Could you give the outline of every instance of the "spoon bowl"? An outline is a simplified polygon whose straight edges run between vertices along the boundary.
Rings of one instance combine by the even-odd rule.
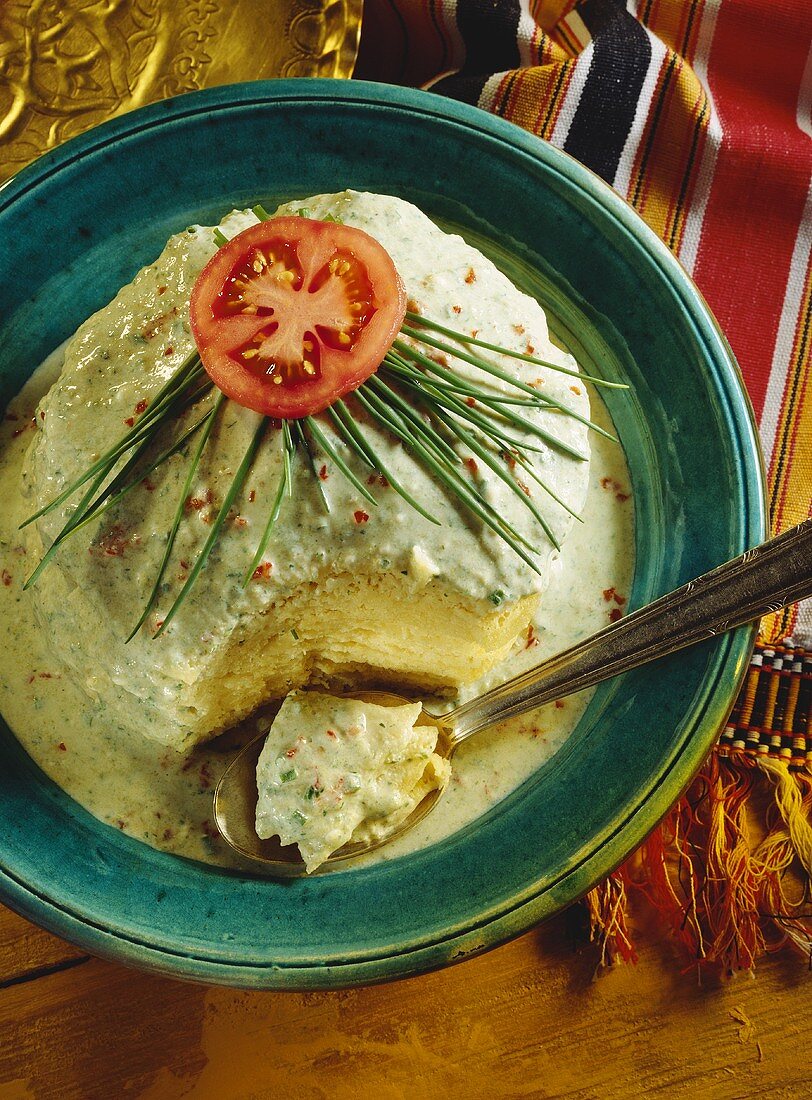
[[[753,549],[651,603],[521,675],[439,717],[423,709],[416,723],[437,728],[436,753],[449,761],[462,741],[495,723],[573,693],[744,624],[812,594],[812,519]],[[282,846],[276,839],[261,840],[254,829],[257,800],[256,767],[266,734],[256,737],[237,754],[223,774],[214,792],[214,816],[223,839],[254,867],[276,877],[299,877],[307,872],[295,845]],[[372,842],[346,843],[321,865],[326,869],[367,853],[405,833],[435,807],[443,794],[443,788],[432,790],[394,830]],[[400,706],[413,701],[391,692],[365,691],[348,693],[353,698],[383,706]]]
[[[282,845],[278,838],[261,839],[257,834],[255,824],[258,795],[256,783],[257,764],[268,733],[264,731],[252,739],[238,752],[223,773],[215,789],[213,801],[215,821],[224,840],[238,855],[277,877],[297,877],[305,874],[305,867],[296,845]],[[373,842],[349,842],[333,853],[323,866],[327,868],[374,850],[410,829],[433,809],[444,792],[444,787],[429,792],[406,818],[393,830]],[[434,751],[449,760],[459,743],[444,717],[434,715],[423,708],[415,725],[433,725],[437,730],[437,741]],[[390,692],[376,691],[351,692],[351,698],[381,706],[395,707],[413,703],[411,699]]]

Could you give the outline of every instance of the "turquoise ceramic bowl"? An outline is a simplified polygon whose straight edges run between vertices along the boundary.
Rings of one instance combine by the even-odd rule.
[[[632,382],[631,396],[609,402],[629,457],[637,515],[637,566],[631,602],[639,605],[753,545],[765,535],[763,483],[753,419],[730,351],[695,287],[663,245],[622,200],[578,163],[508,123],[430,94],[359,83],[294,80],[220,88],[157,104],[100,127],[40,159],[0,192],[0,397],[7,402],[39,361],[159,252],[167,237],[190,222],[216,220],[230,207],[352,187],[393,193],[458,226],[531,282],[579,353]],[[650,831],[695,773],[727,716],[745,669],[754,632],[744,629],[603,685],[567,746],[525,786],[471,827],[419,853],[376,866],[282,884],[222,871],[159,853],[99,823],[57,789],[23,754],[7,728],[0,735],[0,897],[19,912],[92,952],[175,976],[249,987],[298,989],[341,986],[403,976],[447,964],[507,940],[575,900],[623,859]]]

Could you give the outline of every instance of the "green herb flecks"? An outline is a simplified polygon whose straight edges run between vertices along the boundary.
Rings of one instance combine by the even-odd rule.
[[[363,500],[375,507],[378,501],[356,469],[371,470],[370,485],[379,480],[429,523],[442,522],[396,472],[376,440],[382,434],[407,451],[463,513],[467,512],[498,537],[531,569],[540,573],[536,540],[509,522],[486,496],[480,469],[484,466],[517,498],[532,525],[552,548],[560,548],[556,532],[524,482],[524,475],[563,510],[578,518],[571,506],[544,480],[532,455],[556,451],[577,462],[588,457],[556,432],[557,417],[568,417],[612,440],[613,436],[579,412],[509,373],[494,356],[520,361],[606,387],[623,388],[621,384],[590,376],[529,353],[520,353],[454,329],[409,310],[400,333],[377,370],[360,387],[318,414],[283,422],[273,441],[280,448],[279,479],[269,494],[267,517],[242,585],[246,586],[259,570],[285,502],[303,475],[315,481],[326,513],[331,511],[324,481],[332,472],[342,477]],[[197,471],[226,398],[207,377],[196,352],[190,355],[153,397],[141,416],[121,438],[56,496],[27,519],[22,527],[77,500],[25,586],[33,585],[67,538],[98,520],[167,461],[180,456],[188,465],[153,585],[128,641],[144,626],[162,591]],[[261,417],[203,544],[163,620],[158,621],[155,638],[168,628],[207,564],[273,421]],[[161,443],[158,434],[195,407],[198,415],[174,440]],[[199,405],[214,387],[217,396],[210,408],[201,412]],[[251,209],[260,222],[272,217],[259,203]],[[461,374],[450,364],[455,358],[474,368]],[[219,247],[228,242],[221,229],[212,231]],[[489,596],[495,604],[505,598],[500,589]],[[308,208],[296,212],[309,218]]]

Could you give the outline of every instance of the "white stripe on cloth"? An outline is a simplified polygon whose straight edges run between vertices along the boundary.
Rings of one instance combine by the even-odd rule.
[[[477,106],[481,109],[495,113],[495,106],[499,87],[509,71],[507,72],[495,73],[488,77],[483,87],[477,102]]]
[[[520,0],[520,13],[517,31],[517,45],[519,52],[521,67],[526,68],[536,63],[536,53],[530,49],[535,36],[540,29],[536,20],[531,14],[529,8],[529,0]]]
[[[794,245],[770,371],[760,426],[760,432],[767,468],[772,463],[787,383],[791,380],[790,364],[812,249],[812,180],[811,182]]]
[[[636,106],[635,115],[620,158],[612,186],[627,198],[632,172],[651,107],[654,93],[660,73],[667,59],[668,50],[661,40],[645,27],[651,46],[651,58]]]
[[[564,147],[571,126],[584,88],[587,80],[594,53],[594,44],[590,40],[582,52],[575,61],[569,85],[550,139],[552,144],[560,148]]]
[[[722,126],[714,104],[708,76],[708,63],[721,0],[706,0],[701,15],[695,55],[691,62],[692,69],[704,87],[708,100],[710,117],[692,198],[686,214],[684,231],[678,254],[680,261],[690,274],[694,270],[701,238],[701,234],[717,160],[723,137]]]

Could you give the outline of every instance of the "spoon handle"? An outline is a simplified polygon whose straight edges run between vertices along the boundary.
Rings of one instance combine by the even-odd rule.
[[[456,744],[493,722],[526,712],[542,704],[596,684],[604,680],[751,621],[812,594],[812,518],[664,596],[521,675],[463,705],[444,717]]]

